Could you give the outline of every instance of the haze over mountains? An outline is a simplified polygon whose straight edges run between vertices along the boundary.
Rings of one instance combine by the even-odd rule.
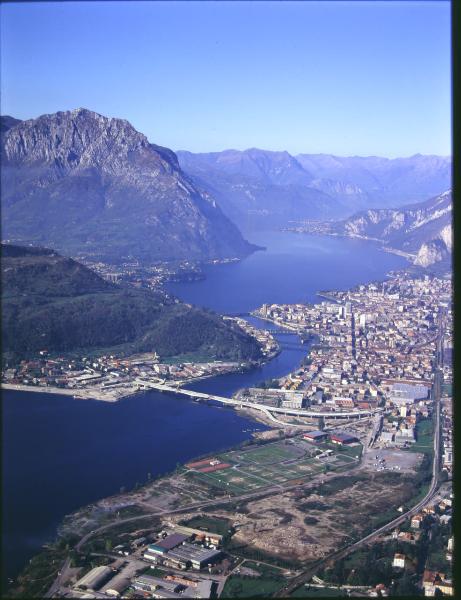
[[[84,108],[23,121],[7,116],[1,118],[2,200],[2,238],[17,243],[47,246],[72,256],[84,255],[109,262],[134,259],[144,262],[243,258],[256,248],[243,238],[238,228],[245,230],[283,227],[295,221],[345,219],[360,210],[378,209],[379,219],[401,219],[400,212],[381,212],[432,198],[451,186],[451,158],[417,155],[407,158],[343,157],[321,154],[301,154],[294,157],[288,153],[255,149],[194,154],[184,151],[175,152],[151,143],[125,120],[105,117]],[[427,227],[419,230],[419,242],[433,242],[433,236],[423,240],[423,233],[432,234]],[[415,250],[411,234],[407,246]],[[433,247],[433,254],[445,250]]]
[[[198,189],[180,169],[176,156],[171,150],[152,144],[125,120],[104,117],[86,109],[70,110],[21,122],[10,117],[2,118],[2,238],[49,246],[67,253],[85,252],[109,261],[133,257],[144,261],[195,259],[200,260],[244,257],[255,248],[244,240],[238,229],[224,214],[207,192]]]
[[[359,212],[344,220],[328,222],[312,227],[325,233],[350,237],[363,237],[380,241],[390,248],[397,249],[415,256],[414,263],[424,267],[450,259],[452,248],[452,192],[449,190],[424,202],[406,206],[399,209],[370,209]]]
[[[362,208],[375,207],[397,207],[413,202],[422,201],[451,187],[451,157],[417,155],[407,158],[392,159],[376,157],[341,157],[323,154],[301,154],[294,157],[287,152],[273,152],[253,148],[245,151],[227,150],[220,152],[195,154],[183,151],[177,152],[180,165],[199,184],[210,190],[216,197],[224,212],[240,226],[287,224],[290,220],[307,219],[338,218],[347,216]]]

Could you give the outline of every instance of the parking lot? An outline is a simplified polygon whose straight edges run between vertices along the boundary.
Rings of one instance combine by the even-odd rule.
[[[414,471],[422,460],[422,456],[418,453],[390,448],[391,449],[371,449],[364,457],[364,467],[369,470],[376,471],[380,469],[384,471],[392,471],[404,473],[408,473]],[[375,459],[377,455],[379,459]],[[379,462],[383,460],[385,462]]]

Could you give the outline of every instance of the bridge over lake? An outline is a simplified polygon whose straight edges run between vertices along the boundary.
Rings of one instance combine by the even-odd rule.
[[[340,419],[361,418],[374,415],[382,409],[361,410],[344,412],[334,412],[330,413],[321,411],[274,407],[269,407],[257,403],[244,401],[186,389],[179,387],[175,387],[160,383],[137,381],[138,384],[146,389],[154,389],[160,391],[187,396],[193,399],[197,399],[207,401],[215,401],[227,405],[237,406],[241,408],[251,408],[263,412],[272,420],[279,421],[273,417],[272,413],[301,417],[318,418],[323,417],[331,419]]]

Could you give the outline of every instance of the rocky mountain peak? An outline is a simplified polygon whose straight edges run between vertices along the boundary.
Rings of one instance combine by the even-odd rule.
[[[136,254],[149,260],[164,259],[239,257],[251,251],[251,246],[243,240],[239,231],[223,214],[210,195],[200,191],[180,169],[176,155],[171,150],[152,144],[126,120],[107,117],[83,108],[46,115],[17,123],[2,135],[2,201],[4,234],[8,239],[31,242],[35,240],[64,252],[86,249],[92,251],[95,247],[121,251],[130,256],[136,247]]]
[[[149,147],[148,139],[125,120],[105,117],[87,109],[80,108],[70,111],[60,112],[21,122],[6,133],[4,141],[4,158],[5,162],[20,162],[31,165],[42,161],[57,168],[69,170],[91,166],[97,166],[109,171],[114,171],[114,158],[117,164],[121,158],[128,158],[131,153],[139,153]]]

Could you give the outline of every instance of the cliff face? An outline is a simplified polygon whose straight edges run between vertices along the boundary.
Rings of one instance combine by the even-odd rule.
[[[238,230],[224,215],[209,194],[199,190],[180,169],[176,156],[171,150],[150,143],[125,120],[104,117],[84,108],[40,117],[29,121],[5,123],[5,131],[2,136],[2,185],[3,237],[48,245],[68,253],[87,252],[107,258],[132,257],[148,261],[164,260],[242,257],[252,251],[252,246],[245,241]]]
[[[436,239],[422,244],[414,261],[414,264],[419,266],[426,267],[442,261],[449,258],[450,254],[445,243],[440,239]]]
[[[415,264],[427,266],[450,258],[452,247],[452,192],[449,190],[427,201],[398,209],[372,209],[360,212],[345,220],[327,224],[325,232],[343,235],[364,237],[378,240],[384,242],[387,246],[416,255]]]

